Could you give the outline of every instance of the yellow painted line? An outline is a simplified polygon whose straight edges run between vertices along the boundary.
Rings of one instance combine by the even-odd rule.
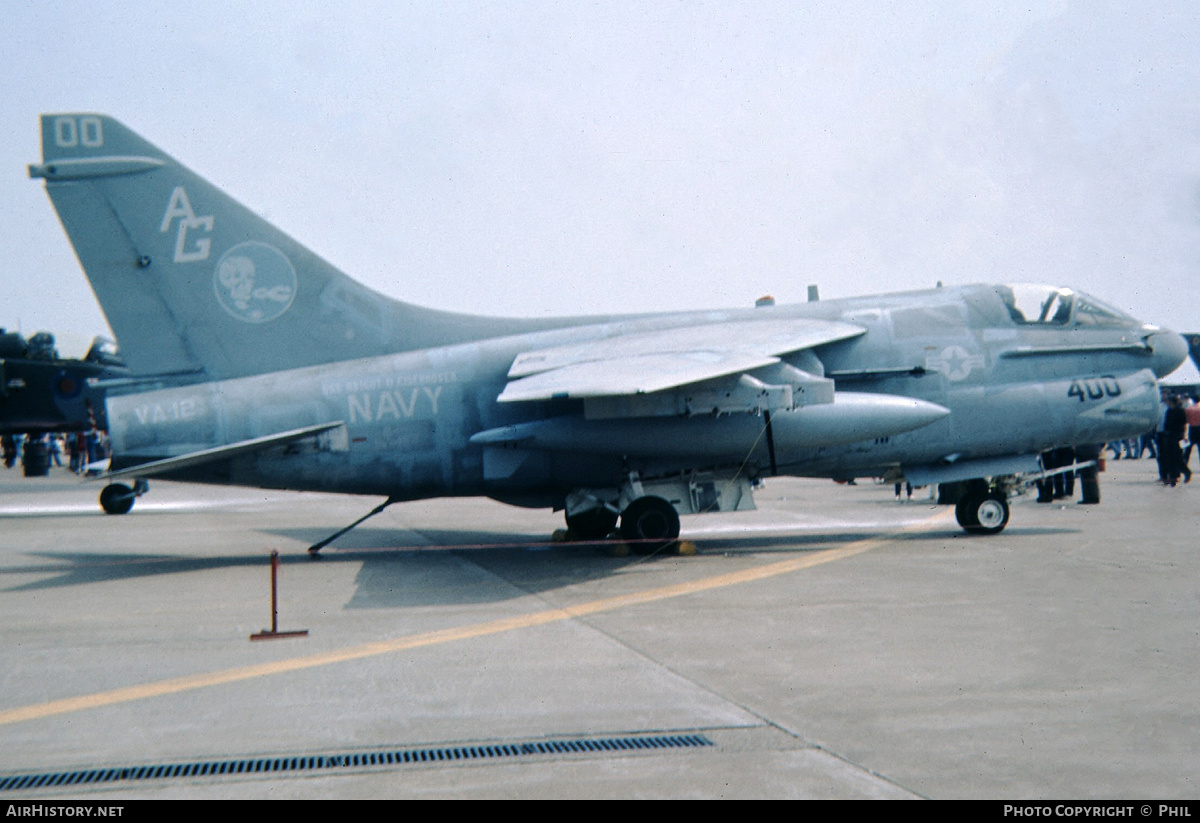
[[[944,511],[917,524],[886,535],[854,542],[840,548],[820,551],[739,571],[589,602],[455,628],[438,630],[289,659],[175,678],[0,711],[0,726],[257,678],[297,671],[419,648],[540,626],[618,609],[771,578],[858,555],[879,547],[899,536],[945,519],[951,512]]]

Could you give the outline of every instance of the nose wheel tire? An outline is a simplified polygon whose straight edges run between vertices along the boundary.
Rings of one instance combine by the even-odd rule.
[[[680,523],[678,514],[675,509],[667,500],[653,496],[646,496],[637,499],[628,505],[621,515],[620,530],[622,538],[627,541],[634,552],[640,554],[652,554],[670,546],[678,537],[680,532]]]
[[[1010,511],[1007,501],[1003,495],[991,491],[983,493],[977,492],[967,494],[956,506],[956,517],[959,523],[966,531],[976,534],[997,534],[1005,528],[1008,522]]]

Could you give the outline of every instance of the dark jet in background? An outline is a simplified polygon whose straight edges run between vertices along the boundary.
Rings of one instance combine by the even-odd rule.
[[[0,329],[0,434],[40,434],[48,432],[70,432],[94,426],[105,429],[104,389],[95,385],[98,380],[123,378],[128,373],[111,342],[96,338],[84,359],[62,359],[55,348],[53,335],[41,331],[27,340],[20,335]]]

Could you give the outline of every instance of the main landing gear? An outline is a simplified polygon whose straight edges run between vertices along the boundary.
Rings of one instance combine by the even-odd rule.
[[[572,539],[586,541],[596,541],[605,539],[616,528],[618,520],[618,513],[608,506],[602,505],[595,508],[579,512],[573,515],[569,514],[565,517],[569,535]]]
[[[629,543],[632,550],[639,554],[652,554],[668,547],[678,538],[680,531],[680,520],[677,511],[669,501],[656,496],[645,496],[636,499],[629,504],[621,514],[620,532],[623,539]]]
[[[635,553],[647,555],[656,553],[672,545],[679,538],[680,528],[679,514],[674,505],[664,498],[653,495],[644,495],[633,500],[618,514],[615,505],[592,498],[593,507],[566,514],[569,539],[580,541],[598,541],[606,539],[619,526],[619,534]]]

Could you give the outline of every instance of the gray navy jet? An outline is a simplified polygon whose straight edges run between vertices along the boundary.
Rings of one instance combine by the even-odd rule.
[[[29,166],[30,177],[42,179],[132,373],[106,393],[113,459],[109,483],[100,496],[105,512],[126,513],[151,477],[255,487],[375,495],[391,502],[433,497],[483,495],[512,505],[563,509],[571,536],[599,540],[616,531],[639,547],[660,547],[678,538],[681,514],[752,509],[754,487],[774,475],[962,484],[957,519],[971,533],[997,533],[1009,522],[1009,497],[1045,471],[1038,456],[1051,449],[1137,436],[1154,427],[1159,411],[1158,378],[1172,372],[1188,354],[1185,340],[1075,290],[1030,284],[979,285],[792,305],[649,315],[514,319],[445,313],[389,299],[359,284],[114,119],[99,114],[54,114],[41,117],[43,163]]]

